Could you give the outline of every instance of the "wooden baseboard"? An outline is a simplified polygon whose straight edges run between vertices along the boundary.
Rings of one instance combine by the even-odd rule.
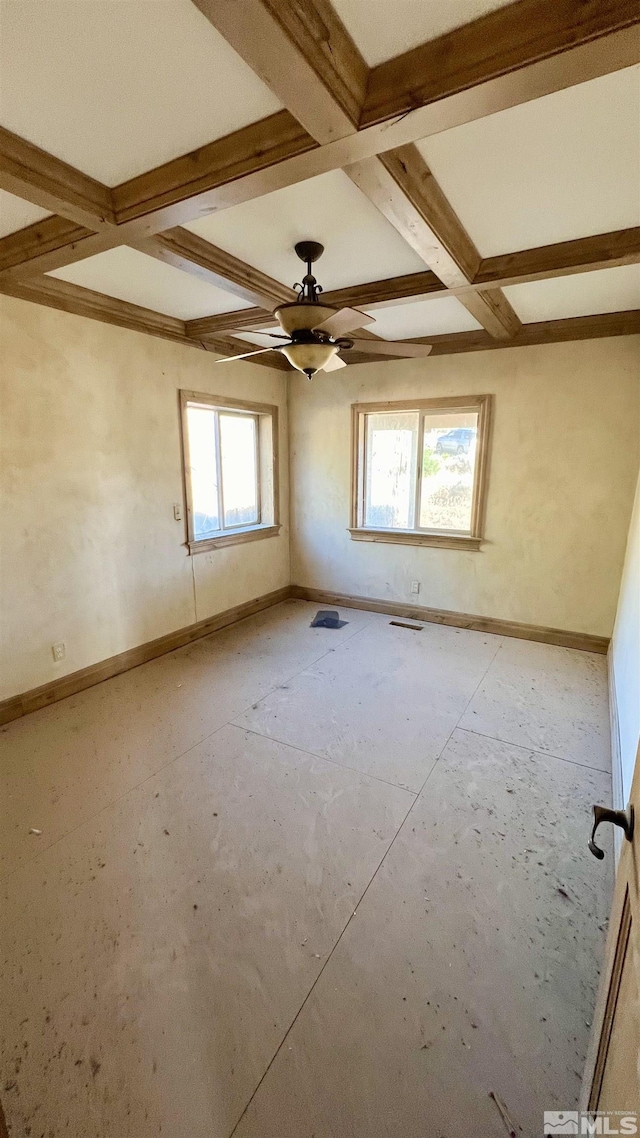
[[[90,666],[0,702],[0,724],[6,723],[72,695],[114,676],[138,666],[288,599],[291,594],[290,587],[286,586],[208,618],[165,635]]]
[[[562,646],[589,652],[606,653],[609,646],[608,638],[479,616],[365,597],[342,594],[292,585],[271,592],[75,672],[0,702],[0,725],[49,705],[174,650],[290,598],[380,612],[391,615]]]
[[[609,638],[492,618],[365,597],[336,593],[293,585],[291,589],[291,597],[322,603],[380,612],[391,615],[500,635],[529,640],[590,652],[606,654],[609,646]]]

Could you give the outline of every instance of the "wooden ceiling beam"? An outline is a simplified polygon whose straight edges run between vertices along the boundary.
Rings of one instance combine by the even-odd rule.
[[[640,14],[636,0],[531,0],[518,0],[375,67],[369,74],[366,97],[360,121],[361,127],[386,121],[434,101],[449,97],[495,78],[503,77],[539,62],[570,52],[576,47],[639,26]]]
[[[393,303],[405,303],[430,294],[442,296],[447,294],[447,288],[435,274],[429,270],[422,272],[406,274],[382,280],[369,282],[336,290],[330,290],[323,294],[323,301],[334,307],[376,308],[382,306],[389,306]]]
[[[621,266],[640,262],[640,227],[630,228],[483,259],[473,283],[474,287],[490,284],[499,287]]]
[[[136,241],[135,245],[142,251],[166,263],[195,275],[251,304],[271,308],[295,299],[296,292],[180,226],[152,237]]]
[[[406,342],[431,344],[432,350],[429,359],[444,355],[496,350],[506,348],[518,348],[584,340],[640,334],[640,309],[613,313],[549,321],[523,325],[520,333],[511,341],[497,341],[485,331],[474,331],[417,338]],[[370,353],[344,353],[347,361],[353,363],[383,363],[380,357]]]
[[[454,287],[468,283],[478,271],[481,258],[470,238],[414,146],[406,146],[393,151],[346,167],[345,172],[419,255],[432,272],[448,287]]]
[[[117,224],[140,223],[135,226],[140,233],[155,233],[198,218],[307,178],[305,158],[319,146],[287,110],[282,110],[114,187],[113,197]],[[296,162],[300,162],[300,176],[293,174]]]
[[[44,276],[27,280],[17,280],[7,277],[0,278],[0,293],[40,304],[78,315],[183,343],[194,343],[187,339],[183,321],[52,277]]]
[[[0,188],[93,231],[105,224],[115,222],[114,208],[110,189],[4,128],[0,127]]]
[[[29,279],[78,262],[98,253],[106,251],[123,243],[114,226],[105,226],[97,233],[57,215],[53,215],[0,239],[0,277],[9,276],[18,279]]]
[[[268,328],[273,322],[272,311],[263,308],[257,307],[186,321],[187,335],[200,339],[232,331],[251,330],[258,330]]]
[[[25,281],[5,277],[0,280],[0,293],[91,319],[169,340],[179,344],[227,355],[239,354],[255,346],[230,336],[221,336],[206,343],[187,335],[184,321],[52,277],[43,276]],[[272,356],[258,356],[252,362],[279,370],[289,370],[289,366],[277,353]]]
[[[74,244],[94,235],[93,231],[62,216],[52,215],[24,228],[0,238],[0,273],[19,268],[31,274],[39,270],[32,264],[52,254],[58,254],[62,249],[66,258],[67,252],[73,252]]]
[[[348,167],[345,172],[387,219],[448,289],[469,285],[480,268],[481,258],[471,239],[415,146],[408,145]],[[481,290],[461,292],[457,299],[491,335],[499,339],[512,339],[521,327],[518,317],[506,298],[496,287]]]
[[[193,0],[194,4],[240,56],[279,98],[286,108],[314,139],[324,143],[347,136],[356,131],[365,97],[368,74],[366,63],[328,0],[305,0],[304,4],[290,0]]]
[[[510,341],[497,341],[485,332],[470,332],[420,338],[416,342],[432,344],[433,348],[430,358],[440,355],[461,352],[532,346],[597,338],[615,337],[625,335],[640,334],[640,309],[618,312],[523,324],[517,336]]]

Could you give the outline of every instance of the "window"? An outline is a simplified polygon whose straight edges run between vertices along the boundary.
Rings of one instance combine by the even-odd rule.
[[[353,482],[351,536],[358,540],[433,545],[455,548],[478,549],[481,543],[487,475],[491,395],[393,403],[353,405]]]
[[[191,553],[273,535],[279,532],[277,512],[277,407],[223,399],[208,395],[181,391],[180,395],[187,511],[187,543]]]

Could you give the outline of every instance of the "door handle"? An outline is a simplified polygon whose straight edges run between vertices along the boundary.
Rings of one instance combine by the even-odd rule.
[[[601,861],[605,856],[605,852],[595,843],[595,837],[598,826],[603,822],[609,822],[623,829],[626,839],[632,841],[634,829],[634,808],[631,804],[627,810],[615,810],[599,805],[593,805],[593,811],[594,821],[590,839],[588,843],[589,849],[594,856]]]

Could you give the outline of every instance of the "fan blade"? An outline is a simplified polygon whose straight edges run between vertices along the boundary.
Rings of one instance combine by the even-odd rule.
[[[346,334],[353,330],[359,329],[375,322],[375,318],[361,311],[351,308],[343,308],[338,311],[316,326],[315,330],[323,331],[334,337]]]
[[[215,361],[217,363],[228,362],[235,360],[242,359],[254,356],[258,354],[262,354],[273,351],[277,351],[279,349],[268,347],[270,348],[260,349],[230,357],[226,357],[222,359]]]
[[[397,358],[425,358],[432,352],[432,345],[419,343],[387,341],[382,339],[370,340],[361,340],[355,339],[353,343],[353,348],[360,352],[393,356]]]
[[[243,333],[245,334],[250,333],[255,335],[259,335],[264,337],[284,339],[285,340],[290,340],[290,337],[283,334],[277,334],[260,331],[254,328],[240,329],[233,328],[228,330],[227,334],[231,334],[238,335]]]
[[[344,360],[341,359],[339,355],[335,354],[321,370],[328,372],[334,371],[347,366]]]

